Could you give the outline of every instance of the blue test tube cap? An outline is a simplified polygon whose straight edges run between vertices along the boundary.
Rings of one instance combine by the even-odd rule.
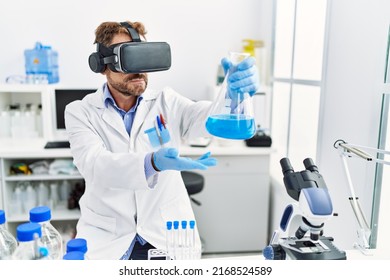
[[[195,225],[195,221],[193,220],[192,219],[189,223],[191,229],[194,229]]]
[[[187,227],[187,221],[183,220],[181,223],[182,229],[186,229]]]
[[[167,221],[166,224],[168,230],[171,230],[172,228],[172,221]]]
[[[176,231],[179,227],[179,221],[174,221],[173,224],[175,230],[176,228]]]

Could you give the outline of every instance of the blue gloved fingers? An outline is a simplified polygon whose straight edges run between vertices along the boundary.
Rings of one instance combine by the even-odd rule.
[[[206,153],[205,155],[201,156],[201,160],[194,160],[190,158],[184,157],[180,157],[177,149],[173,148],[163,148],[153,153],[152,162],[153,167],[158,171],[171,170],[179,170],[177,171],[196,169],[204,170],[211,166],[215,165],[212,158],[209,157],[210,153]]]
[[[211,158],[211,156],[210,158],[211,152],[208,152],[204,154],[195,161],[202,163],[203,165],[210,166],[215,166],[217,164],[217,160],[215,158]]]
[[[246,70],[250,68],[256,64],[256,61],[254,57],[251,56],[242,61],[237,65],[237,70],[240,71]]]
[[[217,160],[214,158],[208,158],[199,160],[196,161],[208,167],[212,166],[216,166],[217,164]]]
[[[171,158],[175,158],[179,156],[179,153],[177,149],[175,148],[164,148],[161,150],[165,151],[165,154],[163,154],[167,157]]]
[[[259,82],[257,76],[252,76],[247,78],[233,82],[229,84],[229,89],[232,93],[236,93],[236,94],[248,92],[251,96],[254,94],[255,94],[259,87]]]
[[[229,76],[229,80],[228,80],[230,83],[233,82],[247,78],[254,76],[257,76],[258,72],[257,66],[253,65],[251,67],[241,70],[237,70],[230,74]]]
[[[208,158],[211,154],[211,152],[208,152],[202,155],[202,156],[197,159],[198,160],[200,160]]]
[[[206,170],[207,168],[207,166],[197,161],[190,158],[180,157],[176,158],[178,159],[174,159],[177,161],[176,164],[173,169],[175,170],[179,170],[179,171],[195,169]]]
[[[221,60],[221,64],[224,70],[225,75],[227,74],[232,65],[232,63],[228,60],[230,59],[224,58]]]

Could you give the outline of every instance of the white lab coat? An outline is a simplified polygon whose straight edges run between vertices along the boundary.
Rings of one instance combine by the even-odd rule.
[[[180,95],[168,87],[160,91],[147,90],[142,94],[143,98],[137,109],[130,136],[126,131],[122,118],[111,105],[106,108],[103,98],[103,89],[101,88],[96,92],[87,96],[81,101],[74,101],[66,107],[65,121],[75,164],[85,180],[86,190],[80,201],[81,215],[77,225],[77,237],[86,238],[88,245],[88,259],[119,259],[126,251],[137,233],[155,247],[161,249],[166,247],[165,233],[166,221],[173,220],[193,220],[194,214],[180,172],[176,171],[162,171],[146,180],[144,166],[145,155],[153,150],[144,131],[152,127],[157,115],[162,114],[167,123],[171,138],[169,146],[179,148],[182,139],[190,139],[201,136],[209,136],[205,128],[205,122],[209,113],[211,103],[207,101],[194,102]],[[199,236],[196,230],[197,245],[201,246]]]

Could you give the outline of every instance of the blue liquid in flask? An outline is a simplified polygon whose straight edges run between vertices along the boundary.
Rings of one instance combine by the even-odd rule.
[[[255,122],[253,117],[245,115],[239,114],[221,114],[219,115],[213,115],[208,118],[206,122],[206,128],[209,133],[215,136],[228,139],[243,140],[251,138],[255,133]]]

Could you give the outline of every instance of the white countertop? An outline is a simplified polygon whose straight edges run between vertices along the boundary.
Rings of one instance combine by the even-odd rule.
[[[13,158],[18,158],[22,157],[25,158],[48,157],[48,158],[55,157],[71,157],[70,149],[63,148],[59,149],[43,149],[47,141],[42,139],[27,139],[23,140],[5,139],[0,139],[0,157]],[[201,155],[209,151],[211,152],[213,156],[238,156],[245,155],[249,156],[264,155],[270,155],[274,150],[269,147],[247,147],[243,141],[231,140],[225,140],[222,142],[213,140],[209,146],[205,147],[193,147],[186,145],[181,146],[180,151],[180,155],[193,156]]]
[[[390,253],[385,250],[373,249],[367,250],[367,254],[363,254],[361,251],[357,250],[346,250],[347,260],[368,260],[366,261],[373,260],[390,260]],[[264,256],[260,253],[256,254],[247,254],[232,256],[225,257],[207,258],[205,259],[209,259],[216,260],[216,259],[223,260],[265,260]]]

